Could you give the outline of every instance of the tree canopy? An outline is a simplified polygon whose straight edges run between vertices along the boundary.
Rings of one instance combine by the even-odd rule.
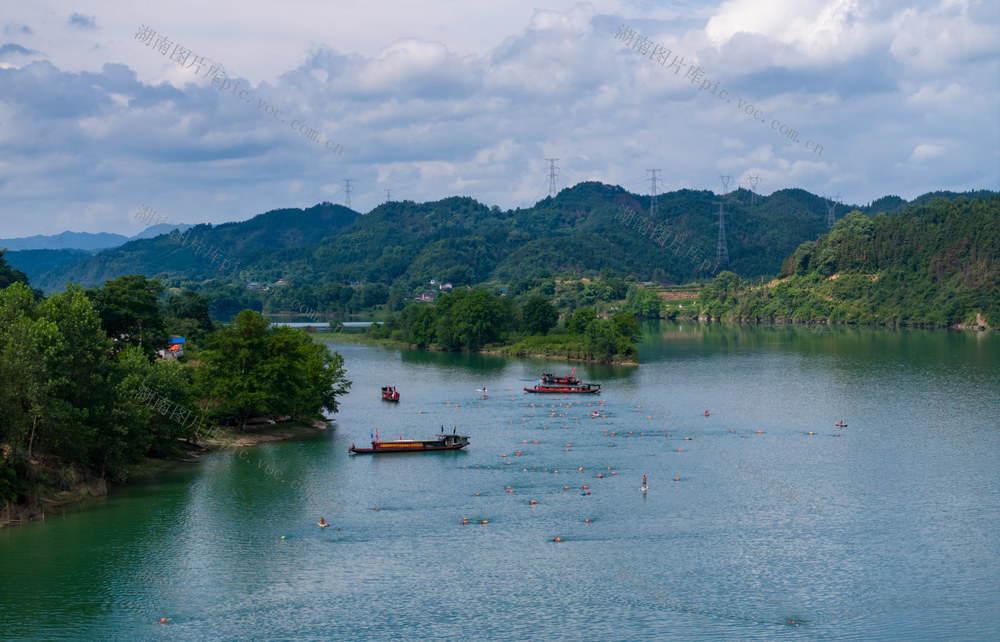
[[[245,428],[247,419],[257,416],[273,416],[291,414],[314,414],[324,410],[335,412],[337,408],[337,395],[345,394],[351,385],[344,375],[342,357],[311,341],[305,333],[283,326],[273,327],[260,314],[244,309],[233,320],[206,338],[197,375],[199,385],[205,396],[208,407],[215,414],[230,415]]]

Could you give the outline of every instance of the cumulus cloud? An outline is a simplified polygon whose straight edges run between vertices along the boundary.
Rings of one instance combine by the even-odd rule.
[[[425,8],[413,19],[441,26],[419,32],[394,19],[359,47],[343,34],[300,42],[292,62],[275,73],[257,62],[260,50],[286,43],[287,34],[247,15],[239,19],[247,44],[202,38],[194,25],[181,41],[200,56],[224,59],[230,85],[213,81],[135,41],[136,27],[109,13],[89,20],[101,43],[82,42],[79,27],[37,19],[48,40],[25,27],[0,52],[13,63],[0,70],[0,216],[17,230],[8,235],[119,228],[140,203],[150,204],[172,220],[190,222],[241,220],[267,209],[342,200],[344,178],[353,180],[352,204],[364,211],[384,201],[384,189],[393,189],[393,199],[433,200],[459,193],[506,208],[529,205],[548,195],[547,158],[560,158],[559,188],[590,178],[616,183],[638,193],[648,190],[647,167],[663,168],[664,189],[719,189],[718,173],[760,177],[759,193],[789,187],[842,194],[845,202],[863,203],[892,192],[911,198],[931,189],[997,188],[1000,126],[996,119],[998,48],[985,34],[998,29],[998,20],[978,1],[867,5],[856,1],[734,0],[718,4],[676,4],[664,9],[580,3],[542,10],[515,1],[520,23],[496,14],[496,25],[478,25],[489,43],[476,51],[460,23],[443,8]],[[677,73],[614,37],[623,23],[684,59]],[[78,69],[54,62],[63,50],[47,51],[60,28],[81,56],[104,57],[100,65]],[[350,2],[346,10],[363,22],[373,18],[372,9]],[[689,75],[693,64],[713,83],[705,89]],[[183,32],[167,16],[153,17],[166,31]],[[953,44],[957,46],[933,63],[930,51]],[[327,140],[343,146],[339,155],[326,151]]]

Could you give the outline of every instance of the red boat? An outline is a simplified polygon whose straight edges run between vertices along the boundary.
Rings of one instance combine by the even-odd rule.
[[[596,394],[600,393],[600,384],[591,384],[590,383],[571,386],[547,385],[538,384],[533,388],[524,387],[524,392],[537,393],[568,394]]]
[[[457,450],[469,445],[469,436],[454,434],[448,435],[443,432],[436,439],[428,440],[401,439],[388,441],[379,441],[377,435],[371,442],[372,448],[357,448],[353,443],[349,449],[349,453],[360,454],[374,454],[408,452],[419,452],[449,450]]]
[[[390,386],[386,386],[381,388],[381,397],[383,401],[398,402],[400,397],[399,393],[394,387]]]
[[[578,386],[582,384],[581,380],[572,376],[575,371],[575,367],[571,375],[563,376],[559,376],[549,373],[542,374],[541,379],[543,385],[552,385],[557,384],[571,386]]]

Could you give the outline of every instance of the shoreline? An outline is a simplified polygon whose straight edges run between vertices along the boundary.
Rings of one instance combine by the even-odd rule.
[[[333,336],[312,336],[320,341],[325,341],[366,345],[391,348],[400,348],[416,350],[425,350],[433,352],[455,352],[465,354],[479,354],[508,357],[518,357],[548,359],[557,359],[575,362],[615,365],[637,366],[641,365],[637,361],[617,360],[606,362],[598,360],[560,354],[550,354],[520,350],[513,353],[507,352],[515,346],[503,346],[473,351],[456,351],[440,350],[432,346],[421,348],[416,345],[390,339],[378,339],[366,338],[359,334],[338,333]]]
[[[108,495],[115,487],[124,486],[137,479],[167,471],[185,464],[201,463],[201,455],[230,449],[253,447],[272,442],[285,441],[321,433],[329,428],[332,420],[320,419],[293,420],[284,424],[259,424],[272,429],[265,432],[252,432],[241,433],[236,429],[219,429],[212,437],[202,437],[195,443],[186,443],[177,459],[160,459],[148,458],[133,469],[125,480],[113,484],[102,478],[91,478],[80,481],[71,490],[55,490],[44,493],[32,501],[18,504],[10,504],[0,509],[0,529],[45,520],[48,515],[63,515],[66,511],[55,510],[62,507],[79,506],[87,500]]]

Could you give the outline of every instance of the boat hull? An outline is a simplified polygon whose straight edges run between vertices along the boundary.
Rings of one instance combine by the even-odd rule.
[[[591,388],[577,387],[548,387],[536,386],[532,389],[525,386],[523,391],[531,393],[562,394],[596,394],[600,393],[600,387]]]
[[[459,445],[439,446],[392,447],[386,447],[383,445],[372,448],[361,448],[353,447],[349,449],[350,452],[358,454],[374,454],[414,452],[423,452],[453,450],[460,450],[469,444],[457,444]]]
[[[371,441],[371,448],[358,448],[353,443],[349,449],[349,453],[364,454],[377,454],[407,452],[421,452],[455,450],[461,449],[470,444],[468,436],[451,434],[453,435],[441,435],[438,439],[424,440]]]

